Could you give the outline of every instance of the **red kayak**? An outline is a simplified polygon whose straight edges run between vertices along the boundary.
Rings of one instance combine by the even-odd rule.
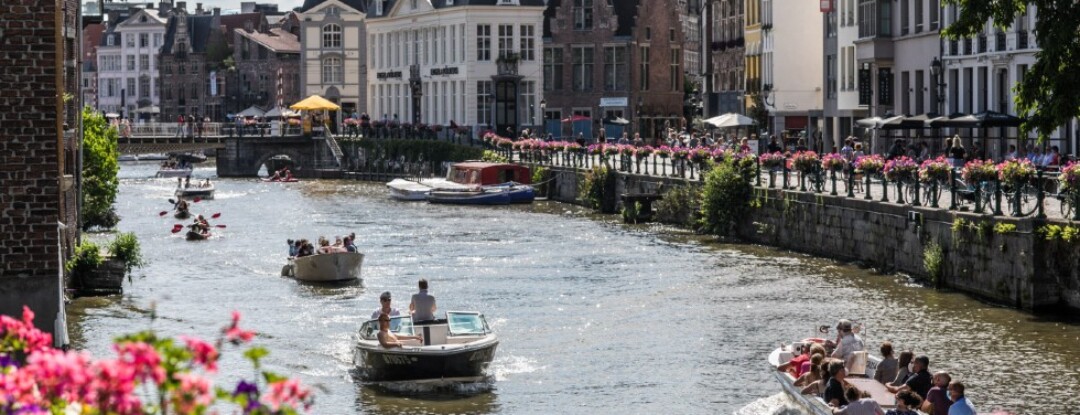
[[[296,178],[278,179],[267,179],[265,178],[261,181],[268,182],[298,182],[300,181]]]

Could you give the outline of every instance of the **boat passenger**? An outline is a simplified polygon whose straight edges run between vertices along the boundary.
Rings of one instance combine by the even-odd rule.
[[[314,255],[314,247],[309,241],[305,239],[301,239],[298,243],[299,243],[300,247],[297,257],[302,257]]]
[[[836,327],[838,332],[837,338],[835,342],[836,348],[832,353],[830,357],[841,359],[846,363],[848,362],[854,352],[865,351],[864,343],[860,337],[853,333],[851,320],[843,319],[838,322]]]
[[[926,396],[925,401],[922,406],[922,411],[934,414],[947,414],[953,401],[949,399],[947,390],[952,378],[947,372],[939,371],[933,375],[933,382],[934,386],[929,390]]]
[[[843,385],[843,381],[846,376],[846,370],[843,362],[834,361],[829,363],[828,370],[830,378],[826,384],[823,398],[828,405],[839,408],[848,404]]]
[[[300,247],[298,243],[292,239],[288,239],[287,241],[289,248],[289,257],[292,258],[297,256],[299,252]]]
[[[202,234],[206,234],[209,233],[209,226],[208,222],[202,215],[198,215],[194,220],[194,222],[191,226],[192,230]]]
[[[190,187],[190,176],[187,176],[185,179],[184,184],[184,188],[186,189]]]
[[[949,384],[948,389],[950,397],[954,402],[949,408],[948,415],[974,415],[978,412],[971,402],[966,399],[965,392],[965,387],[963,383],[959,381],[954,381]]]
[[[823,362],[818,366],[819,380],[812,382],[800,390],[800,393],[804,395],[811,395],[820,396],[824,393],[826,385],[831,378],[826,364]]]
[[[412,340],[423,341],[422,335],[396,335],[390,332],[390,319],[389,315],[384,313],[379,315],[378,317],[380,329],[377,335],[380,345],[385,348],[402,347],[401,340]]]
[[[380,296],[380,307],[375,310],[372,314],[371,320],[378,319],[381,314],[386,314],[391,317],[395,317],[400,316],[400,312],[398,309],[391,307],[392,298],[391,297],[391,293],[388,291],[384,291]]]
[[[848,388],[845,396],[850,403],[842,408],[833,408],[832,413],[835,415],[884,415],[884,411],[879,404],[866,393],[862,392],[855,388]]]
[[[897,386],[901,386],[910,374],[911,372],[911,363],[914,357],[913,352],[909,351],[900,352],[898,364],[898,368],[896,376],[888,385]]]
[[[183,186],[183,178],[181,177],[177,177],[178,181],[177,188],[182,188]]]
[[[816,343],[812,343],[809,345],[810,349],[810,354],[811,358],[815,355],[819,355],[822,357],[822,361],[825,362],[827,354],[824,347],[820,344]],[[803,363],[799,371],[800,376],[805,373],[810,367],[810,362],[808,361]]]
[[[887,411],[885,415],[918,415],[915,409],[919,407],[922,401],[920,396],[910,391],[906,390],[899,392],[895,395],[896,399],[896,408],[891,410]]]
[[[796,351],[798,354],[790,359],[789,362],[777,366],[777,370],[790,373],[793,377],[798,378],[802,375],[803,367],[803,363],[811,361],[810,360],[811,349],[809,344],[801,344]]]
[[[355,239],[356,237],[353,231],[346,239],[345,247],[348,252],[352,252],[354,253],[359,251],[355,244]]]
[[[333,249],[330,245],[329,241],[324,237],[320,236],[318,241],[319,247],[315,252],[317,254],[326,254],[333,253]]]
[[[177,204],[175,210],[179,212],[187,212],[189,208],[188,204],[185,200],[181,199],[177,202]]]
[[[923,355],[914,359],[913,372],[904,382],[904,384],[898,387],[894,386],[886,385],[886,388],[891,392],[896,392],[904,390],[911,390],[921,397],[926,395],[932,387],[932,377],[928,371],[929,361],[927,356]]]
[[[809,361],[810,365],[808,370],[807,370],[794,382],[794,386],[804,387],[809,385],[822,379],[821,372],[822,363],[825,357],[821,354],[814,354]]]
[[[893,350],[891,342],[886,341],[881,345],[879,350],[883,359],[877,366],[874,377],[877,381],[883,384],[887,383],[895,379],[898,371],[898,361],[893,355]]]
[[[412,295],[409,308],[414,322],[434,320],[434,316],[436,309],[436,301],[434,296],[428,294],[428,281],[425,279],[420,279],[418,283],[419,292]]]

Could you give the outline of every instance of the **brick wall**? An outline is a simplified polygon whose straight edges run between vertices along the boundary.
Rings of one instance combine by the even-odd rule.
[[[64,148],[74,145],[64,139],[61,129],[65,113],[58,109],[62,103],[62,94],[68,89],[63,80],[64,68],[58,69],[57,62],[65,57],[64,44],[68,42],[56,18],[61,2],[37,0],[4,0],[0,5],[0,109],[0,162],[0,302],[0,313],[18,315],[24,303],[37,311],[36,325],[51,332],[60,307],[61,271],[60,250],[61,240],[56,223],[72,216],[65,201],[71,193],[61,191]]]

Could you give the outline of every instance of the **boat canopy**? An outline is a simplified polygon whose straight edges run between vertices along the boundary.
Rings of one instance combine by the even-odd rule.
[[[483,186],[501,184],[509,182],[515,182],[525,184],[531,184],[531,174],[528,167],[507,163],[473,162],[454,163],[447,178],[454,182],[462,184]]]

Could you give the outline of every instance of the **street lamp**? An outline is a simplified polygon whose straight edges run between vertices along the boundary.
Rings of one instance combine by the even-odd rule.
[[[943,62],[938,57],[934,57],[931,62],[930,66],[930,70],[934,80],[936,82],[934,94],[937,102],[938,112],[939,115],[944,115],[945,110],[944,109],[944,90],[945,84],[942,80],[944,75],[943,70]]]
[[[547,131],[547,121],[546,106],[547,104],[545,98],[540,101],[541,114],[542,130],[546,137]]]

